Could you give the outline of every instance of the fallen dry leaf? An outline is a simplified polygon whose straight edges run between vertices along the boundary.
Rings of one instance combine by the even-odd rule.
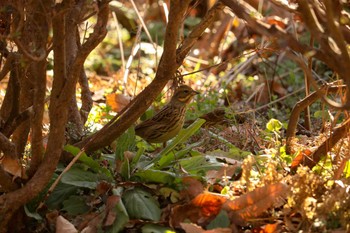
[[[201,211],[203,215],[208,217],[210,216],[217,215],[220,211],[223,204],[227,201],[227,197],[219,194],[218,194],[206,192],[199,194],[197,197],[192,200],[192,203],[196,206],[201,208]]]
[[[304,150],[298,152],[298,154],[296,156],[293,160],[291,165],[291,169],[292,171],[296,171],[297,167],[301,166],[299,165],[303,165],[307,166],[312,163],[312,161],[311,157],[312,151],[308,149],[304,149]]]
[[[106,209],[106,215],[103,226],[109,226],[113,224],[114,223],[117,216],[115,211],[113,211],[113,209],[120,200],[120,196],[114,195],[113,196],[109,196],[107,200]]]
[[[132,99],[128,96],[122,95],[124,94],[111,93],[106,96],[106,104],[110,106],[114,112],[120,112],[131,100]]]
[[[203,192],[204,188],[202,183],[199,180],[189,176],[185,176],[187,177],[182,178],[182,183],[184,186],[180,193],[182,197],[188,197],[191,199],[192,199],[198,195]]]
[[[258,216],[269,208],[273,206],[281,197],[285,198],[288,194],[290,189],[286,184],[280,183],[268,185],[256,189],[237,198],[237,199],[228,201],[224,204],[223,208],[229,211],[235,211],[241,218],[246,219],[252,218]]]
[[[73,224],[68,221],[68,220],[61,216],[58,216],[56,222],[56,233],[77,233],[78,231],[74,226]]]
[[[13,159],[5,156],[4,157],[0,162],[0,163],[5,171],[9,173],[14,176],[14,180],[17,177],[24,178],[24,179],[26,178],[25,174],[24,169],[20,163],[17,159]]]
[[[228,228],[218,228],[210,230],[205,230],[201,227],[195,224],[189,223],[182,223],[180,224],[183,230],[187,233],[232,233],[232,230]]]

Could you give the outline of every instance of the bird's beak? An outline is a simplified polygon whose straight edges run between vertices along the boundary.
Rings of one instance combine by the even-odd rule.
[[[193,90],[192,93],[193,96],[201,93],[198,92]]]

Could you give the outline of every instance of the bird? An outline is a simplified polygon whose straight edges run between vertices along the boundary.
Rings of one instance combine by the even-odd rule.
[[[163,143],[163,145],[169,140],[176,136],[182,128],[184,123],[186,110],[188,105],[191,101],[195,95],[200,93],[196,91],[190,87],[186,85],[180,85],[175,91],[170,101],[157,113],[153,117],[142,122],[135,127],[135,134],[139,136],[145,140],[149,143]]]

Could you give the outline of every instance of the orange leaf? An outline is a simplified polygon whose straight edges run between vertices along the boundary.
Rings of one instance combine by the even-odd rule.
[[[241,218],[246,219],[259,216],[262,213],[275,204],[276,200],[280,197],[286,197],[289,191],[289,187],[282,183],[277,183],[258,188],[251,192],[247,193],[232,201],[227,201],[223,207],[229,211],[234,210]]]
[[[26,179],[25,172],[24,174],[24,169],[21,165],[19,161],[17,159],[13,159],[5,156],[0,162],[0,163],[5,171],[9,173],[15,177],[13,178],[20,177]]]
[[[196,206],[200,207],[203,215],[208,217],[210,216],[217,215],[221,209],[222,205],[228,200],[225,196],[217,194],[206,192],[201,194],[200,194],[195,198],[191,202]]]
[[[264,228],[264,233],[273,233],[280,232],[280,231],[279,227],[280,228],[278,223],[273,223],[275,224],[266,224]]]
[[[114,112],[120,112],[131,100],[132,99],[128,96],[122,95],[124,94],[111,93],[106,96],[106,104],[110,106]]]
[[[304,149],[303,151],[299,151],[297,155],[293,160],[291,166],[291,170],[296,170],[296,168],[302,164],[306,165],[304,163],[310,160],[310,156],[312,153],[312,151],[308,149]]]
[[[287,28],[286,27],[286,24],[283,19],[280,18],[276,16],[271,16],[266,18],[266,23],[267,23],[271,25],[275,25],[281,27],[283,29]]]

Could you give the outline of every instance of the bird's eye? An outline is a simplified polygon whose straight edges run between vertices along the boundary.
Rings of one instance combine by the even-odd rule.
[[[188,90],[184,90],[184,94],[185,92],[186,94],[190,92]]]

